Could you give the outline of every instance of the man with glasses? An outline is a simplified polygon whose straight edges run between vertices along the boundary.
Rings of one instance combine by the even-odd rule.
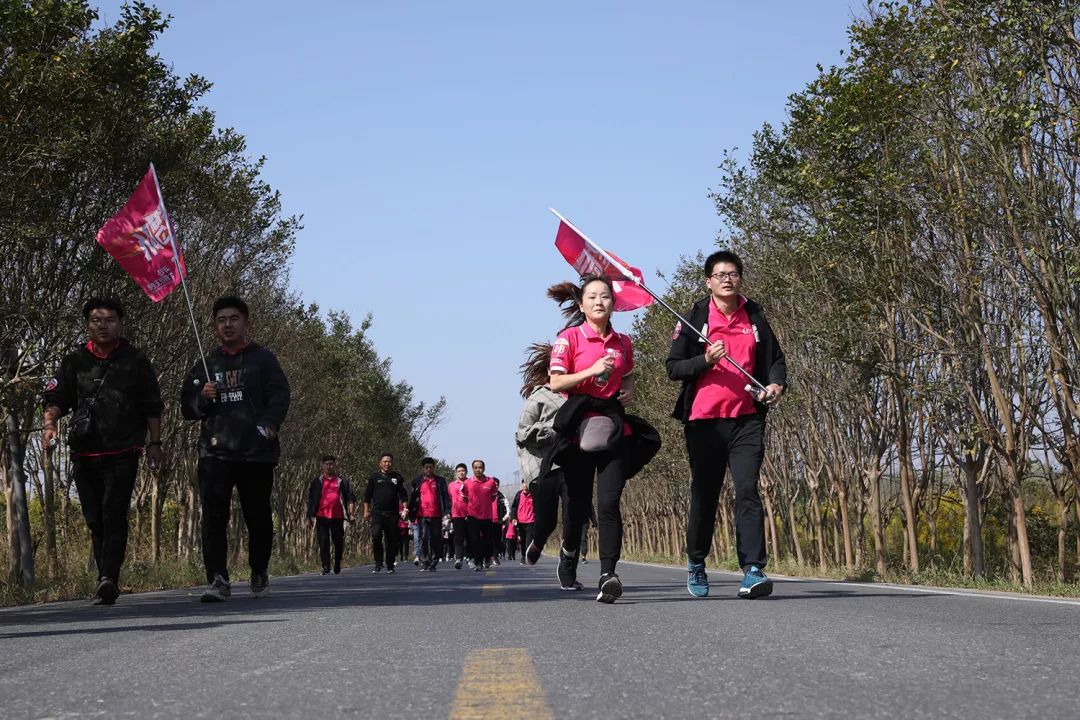
[[[766,556],[763,508],[757,485],[764,452],[765,417],[769,406],[775,404],[786,388],[786,365],[784,355],[760,305],[742,295],[743,267],[741,259],[729,250],[710,254],[704,265],[705,284],[710,295],[698,301],[686,315],[692,326],[677,325],[666,365],[669,378],[683,383],[672,417],[683,422],[692,478],[687,538],[689,592],[696,597],[708,596],[709,586],[704,564],[712,543],[718,502],[726,470],[730,467],[734,485],[737,553],[744,578],[737,595],[748,600],[770,595],[773,582],[765,576]],[[733,366],[734,360],[767,389],[760,398],[747,391],[746,377]],[[708,344],[694,331],[698,329],[710,339]]]
[[[145,447],[150,469],[156,469],[161,463],[160,418],[163,408],[157,376],[147,357],[123,337],[123,306],[114,299],[92,298],[82,307],[88,335],[88,344],[64,357],[57,375],[46,383],[43,440],[46,449],[56,444],[58,418],[74,409],[68,428],[68,442],[73,463],[74,481],[91,539],[99,577],[93,605],[113,605],[119,594],[119,576],[128,540],[129,508],[141,455]]]

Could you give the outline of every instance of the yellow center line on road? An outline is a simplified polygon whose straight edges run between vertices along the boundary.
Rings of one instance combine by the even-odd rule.
[[[498,584],[486,584],[481,587],[482,592],[482,596],[494,596],[503,595],[505,590],[505,586]]]
[[[450,720],[503,720],[508,716],[529,718],[533,720],[553,720],[553,713],[546,703],[540,682],[528,651],[523,648],[486,648],[472,651],[466,657],[452,708],[449,715]]]

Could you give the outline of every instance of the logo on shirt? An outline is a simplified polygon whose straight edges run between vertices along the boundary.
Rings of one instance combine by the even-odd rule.
[[[559,337],[554,343],[551,351],[553,356],[557,356],[564,355],[569,349],[569,341],[565,338]]]
[[[45,392],[50,392],[54,390],[58,386],[58,382],[56,378],[52,378],[47,381],[44,388]]]

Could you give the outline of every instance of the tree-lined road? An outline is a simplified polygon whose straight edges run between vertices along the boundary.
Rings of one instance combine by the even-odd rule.
[[[554,583],[555,560],[545,557],[535,569],[509,563],[491,572],[455,571],[445,564],[433,575],[400,564],[397,576],[371,575],[368,568],[348,569],[341,576],[273,578],[270,598],[251,599],[245,583],[235,583],[232,601],[214,606],[196,602],[201,588],[125,596],[111,609],[66,602],[0,611],[0,715],[7,718],[150,717],[532,717],[889,717],[1074,718],[1080,715],[1080,687],[1073,681],[1080,656],[1080,601],[1025,599],[828,582],[779,580],[772,598],[738,601],[736,576],[712,572],[713,596],[695,600],[685,591],[685,573],[677,568],[626,564],[620,567],[627,595],[612,607],[594,603],[594,592],[564,593]],[[582,566],[582,582],[594,587],[599,565]]]

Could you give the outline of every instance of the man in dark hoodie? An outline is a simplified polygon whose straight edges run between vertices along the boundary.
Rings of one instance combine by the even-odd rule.
[[[249,308],[243,300],[232,295],[216,299],[213,308],[215,331],[221,346],[204,358],[211,377],[207,378],[201,361],[187,375],[181,391],[182,414],[187,420],[201,420],[198,472],[202,510],[202,534],[203,560],[209,585],[200,598],[204,602],[222,602],[232,594],[227,563],[228,545],[227,530],[233,487],[237,490],[249,537],[248,556],[251,573],[250,591],[257,599],[268,594],[268,569],[273,540],[273,525],[271,501],[275,467],[280,453],[278,434],[290,404],[290,385],[273,352],[249,340]]]
[[[364,494],[364,518],[371,522],[372,544],[375,563],[374,574],[382,571],[384,560],[388,574],[395,574],[395,562],[399,541],[398,521],[400,504],[407,502],[408,498],[403,477],[393,469],[394,456],[390,453],[383,453],[379,460],[379,470],[370,476]]]
[[[163,408],[156,373],[145,355],[122,337],[123,308],[117,300],[93,298],[82,307],[90,339],[85,346],[65,356],[58,372],[45,386],[43,441],[47,449],[56,442],[58,418],[75,408],[69,427],[68,437],[79,500],[91,537],[98,574],[94,605],[113,605],[118,595],[119,572],[127,549],[129,508],[141,454],[145,446],[151,470],[161,463],[160,416]]]
[[[416,549],[416,554],[421,560],[420,571],[435,571],[442,554],[442,529],[444,517],[450,518],[451,502],[446,479],[435,474],[435,460],[426,456],[422,461],[422,474],[413,480],[408,504],[409,516],[418,525],[420,541]]]

